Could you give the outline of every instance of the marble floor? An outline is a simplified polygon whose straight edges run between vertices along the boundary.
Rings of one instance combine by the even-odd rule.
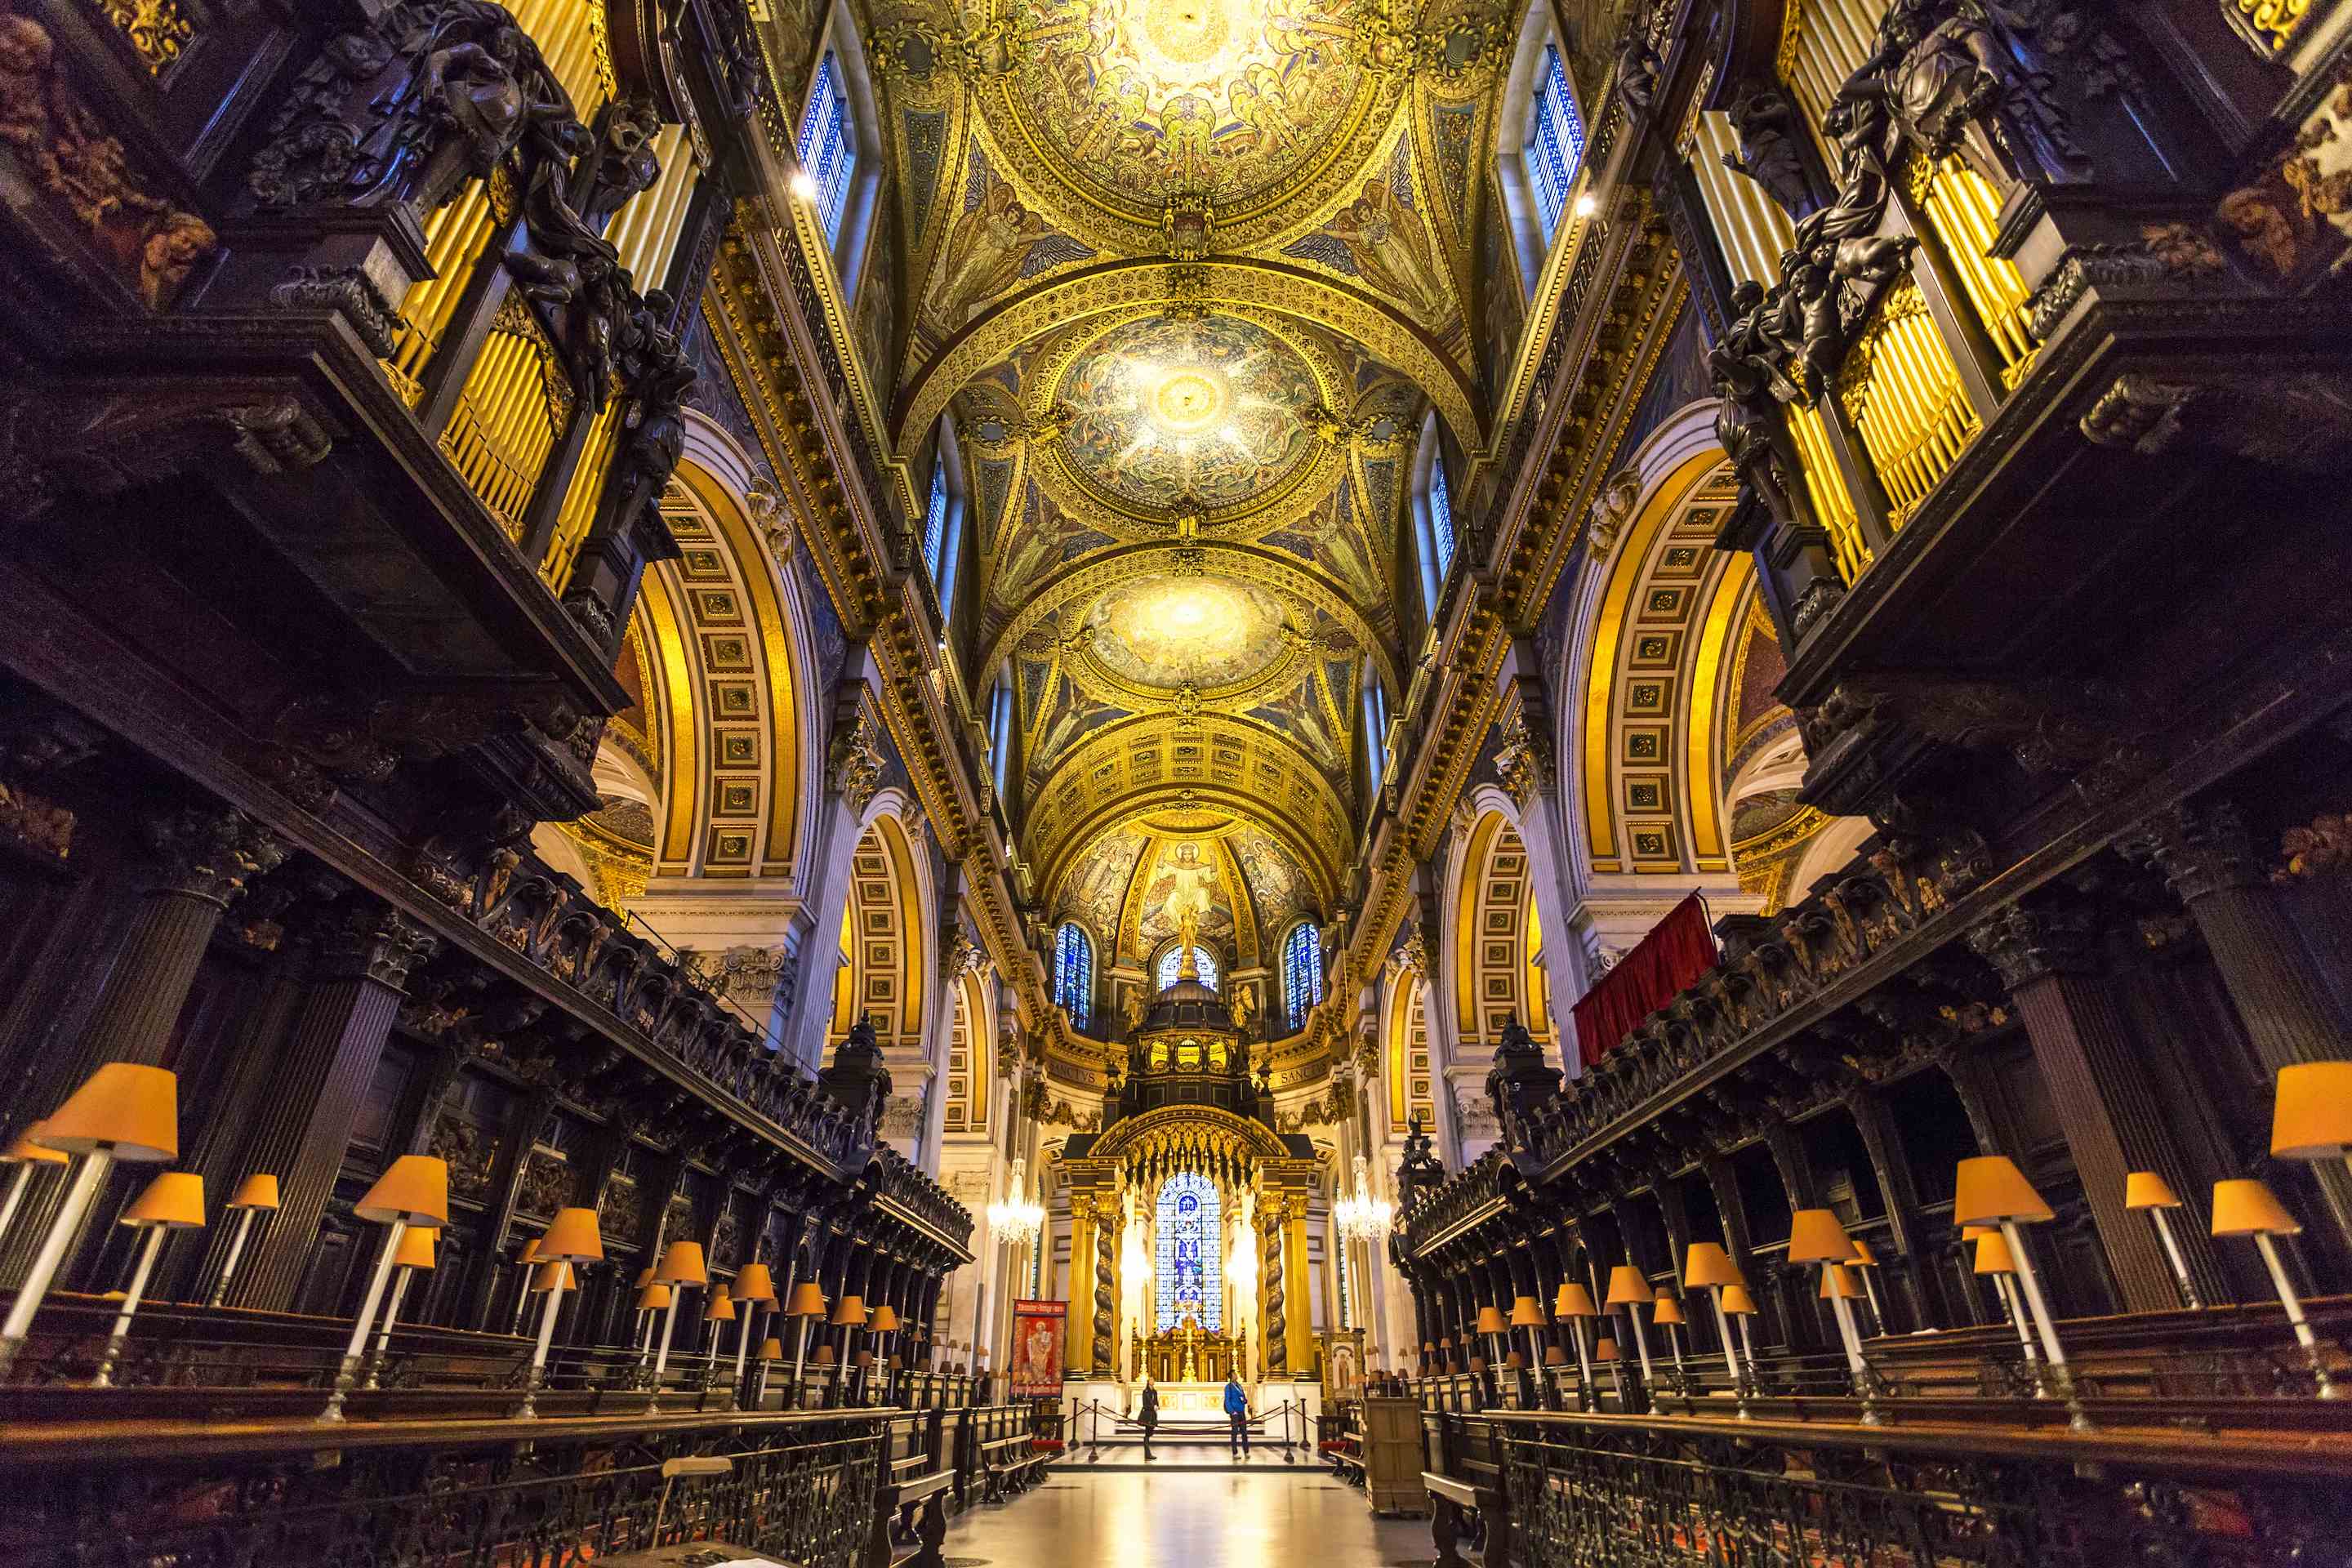
[[[1426,1519],[1376,1520],[1361,1493],[1304,1466],[1291,1470],[1243,1473],[1055,1470],[1041,1487],[1007,1504],[976,1508],[951,1521],[942,1551],[950,1564],[965,1568],[1087,1568],[1097,1563],[1127,1568],[1387,1568],[1393,1564],[1428,1565],[1435,1556]]]

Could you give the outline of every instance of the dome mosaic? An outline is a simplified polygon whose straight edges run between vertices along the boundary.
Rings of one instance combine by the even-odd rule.
[[[1129,506],[1161,508],[1187,499],[1212,512],[1261,498],[1291,479],[1313,452],[1314,441],[1302,417],[1319,403],[1316,376],[1298,352],[1265,328],[1237,317],[1213,316],[1186,322],[1151,316],[1115,329],[1076,356],[1063,377],[1058,397],[1071,415],[1062,451],[1069,470],[1089,485]]]
[[[1087,616],[1088,647],[1112,674],[1139,687],[1171,690],[1188,686],[1206,689],[1239,685],[1265,669],[1285,649],[1283,605],[1276,596],[1254,585],[1222,577],[1148,577],[1113,588],[1096,602]]]

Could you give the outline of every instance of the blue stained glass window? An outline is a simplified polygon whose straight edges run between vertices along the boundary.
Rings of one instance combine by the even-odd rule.
[[[1092,945],[1084,930],[1075,922],[1066,921],[1059,929],[1055,946],[1055,998],[1065,1008],[1073,1026],[1083,1031],[1090,1026]]]
[[[1526,161],[1547,243],[1556,232],[1567,206],[1584,149],[1584,129],[1572,97],[1557,46],[1548,44],[1535,108],[1534,122],[1527,147]]]
[[[1160,956],[1155,972],[1158,989],[1163,992],[1174,984],[1180,972],[1183,950],[1181,944],[1171,945]],[[1205,947],[1196,946],[1192,949],[1200,981],[1213,992],[1220,989],[1219,969],[1213,952]]]
[[[925,558],[935,584],[940,584],[942,563],[942,550],[948,510],[948,494],[942,464],[935,461],[925,525],[924,544]]]
[[[1449,569],[1454,548],[1454,535],[1450,509],[1450,500],[1444,458],[1442,452],[1433,455],[1428,498],[1432,541],[1437,577],[1442,584]]]
[[[1219,1331],[1222,1326],[1222,1237],[1220,1195],[1213,1183],[1197,1173],[1183,1172],[1171,1177],[1162,1184],[1157,1203],[1157,1327],[1162,1331],[1177,1328],[1190,1316],[1206,1331]]]
[[[799,132],[797,147],[798,163],[816,186],[815,198],[828,240],[836,240],[856,161],[856,150],[838,58],[829,50],[821,62]]]
[[[1294,1032],[1303,1026],[1309,1010],[1323,999],[1323,980],[1318,933],[1311,922],[1302,922],[1291,930],[1284,943],[1285,985],[1289,1029]]]

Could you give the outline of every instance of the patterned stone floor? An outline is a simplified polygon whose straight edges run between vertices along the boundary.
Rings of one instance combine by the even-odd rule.
[[[943,1550],[950,1564],[970,1568],[1087,1568],[1115,1563],[1120,1568],[1385,1568],[1393,1564],[1427,1565],[1435,1555],[1425,1519],[1377,1520],[1361,1493],[1304,1464],[1294,1468],[1247,1472],[1055,1470],[1041,1487],[1006,1505],[975,1508],[951,1521]]]

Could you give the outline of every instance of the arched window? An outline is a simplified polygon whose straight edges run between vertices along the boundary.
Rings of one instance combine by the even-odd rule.
[[[1567,208],[1584,151],[1584,129],[1571,92],[1556,40],[1545,44],[1525,154],[1527,170],[1547,244],[1552,238]]]
[[[1176,1329],[1190,1316],[1207,1332],[1222,1331],[1222,1246],[1221,1201],[1215,1185],[1198,1173],[1183,1172],[1163,1182],[1157,1202],[1157,1328],[1161,1331]]]
[[[1311,922],[1302,921],[1292,929],[1284,942],[1283,958],[1288,1027],[1293,1033],[1302,1028],[1310,1009],[1323,1000],[1323,976],[1318,931]]]
[[[1065,921],[1057,931],[1055,973],[1055,998],[1067,1014],[1074,1027],[1083,1031],[1089,1026],[1092,982],[1092,945],[1085,931],[1075,921]]]
[[[857,148],[851,109],[837,55],[829,49],[820,63],[802,121],[796,145],[800,167],[814,185],[814,196],[828,242],[836,242],[856,173]]]
[[[1416,520],[1427,614],[1434,617],[1455,547],[1448,482],[1438,422],[1433,411],[1424,423],[1419,446],[1420,495]]]
[[[1181,943],[1171,942],[1160,955],[1155,970],[1158,990],[1165,991],[1175,983],[1181,969],[1184,949]],[[1220,989],[1219,970],[1214,953],[1208,947],[1196,945],[1192,950],[1200,981],[1213,992]]]

